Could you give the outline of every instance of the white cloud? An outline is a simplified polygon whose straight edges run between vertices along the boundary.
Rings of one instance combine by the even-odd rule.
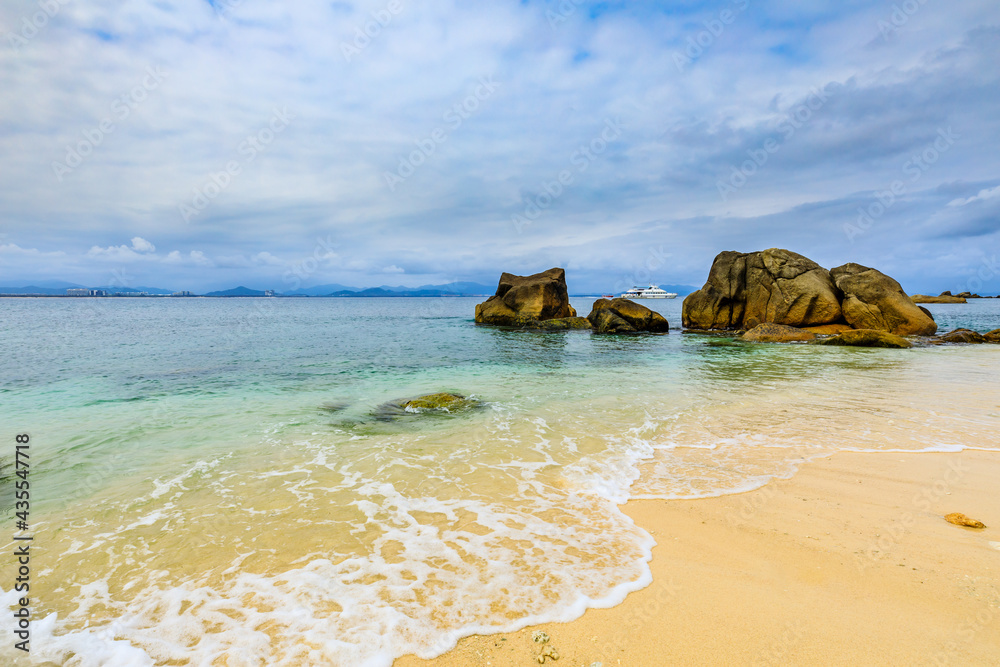
[[[382,269],[381,273],[386,274],[400,274],[405,273],[405,270],[395,265],[390,265]]]
[[[43,252],[34,248],[22,248],[15,244],[11,243],[9,244],[0,244],[0,254],[35,256],[54,257],[60,257],[65,256],[65,252],[61,251]]]
[[[263,265],[278,266],[283,266],[285,263],[281,260],[265,250],[254,255],[254,261],[259,264]]]
[[[186,256],[179,251],[175,250],[167,254],[163,259],[163,263],[175,265],[191,265],[203,267],[209,267],[217,265],[212,260],[207,257],[203,251],[190,251]],[[233,266],[230,264],[223,264],[227,266]]]
[[[137,252],[142,253],[150,253],[155,252],[155,246],[150,242],[138,236],[133,238],[132,239],[132,249]]]
[[[191,262],[196,265],[205,267],[212,266],[213,262],[209,259],[206,256],[203,251],[191,251],[189,255]]]
[[[87,256],[94,258],[101,258],[125,261],[132,261],[142,257],[130,247],[125,245],[117,246],[110,246],[106,248],[94,245],[87,253]]]
[[[968,198],[958,198],[948,203],[948,206],[964,206],[976,201],[983,201],[991,199],[1000,195],[1000,185],[993,188],[981,190],[978,194]]]

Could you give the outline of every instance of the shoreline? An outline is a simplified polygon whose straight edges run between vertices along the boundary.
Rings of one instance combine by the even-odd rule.
[[[1000,451],[967,449],[960,452],[842,452],[804,464],[795,475],[744,493],[690,500],[632,500],[621,509],[656,538],[651,564],[653,583],[610,609],[589,609],[575,621],[531,626],[517,632],[467,636],[451,651],[429,661],[406,655],[393,662],[394,667],[511,666],[536,664],[542,645],[531,641],[535,630],[547,632],[560,660],[548,664],[589,667],[598,661],[605,667],[675,664],[989,664],[1000,656],[1000,497],[994,490],[1000,475]],[[943,515],[959,511],[987,524],[983,531],[947,524]]]

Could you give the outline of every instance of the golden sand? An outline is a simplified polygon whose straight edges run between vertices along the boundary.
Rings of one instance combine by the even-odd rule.
[[[790,480],[777,481],[750,493],[688,501],[647,500],[628,502],[624,510],[657,538],[652,564],[654,582],[612,609],[591,609],[574,622],[530,627],[516,633],[468,637],[444,656],[427,661],[406,655],[394,667],[507,666],[537,665],[544,645],[532,641],[533,632],[544,629],[560,659],[543,663],[557,667],[689,665],[999,665],[1000,653],[1000,453],[972,450],[954,454],[842,453],[807,465]],[[943,518],[954,511],[963,513],[987,526],[980,530],[953,525]]]

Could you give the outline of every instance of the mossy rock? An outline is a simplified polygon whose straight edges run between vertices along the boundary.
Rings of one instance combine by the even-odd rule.
[[[835,346],[848,346],[903,349],[912,347],[912,343],[897,335],[885,331],[868,329],[860,329],[850,331],[828,338],[814,341],[813,344]]]
[[[436,393],[418,397],[404,402],[402,407],[412,409],[426,409],[447,410],[458,409],[466,405],[469,401],[463,396],[457,394],[447,393]]]
[[[419,396],[414,398],[394,400],[380,405],[372,413],[375,418],[382,421],[391,421],[402,417],[420,414],[435,414],[444,415],[458,413],[484,406],[482,401],[453,393],[442,392]]]

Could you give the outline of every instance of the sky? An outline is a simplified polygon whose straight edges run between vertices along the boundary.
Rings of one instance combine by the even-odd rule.
[[[852,261],[881,269],[911,293],[1000,292],[1000,4],[994,0],[629,2],[462,2],[394,0],[277,3],[260,0],[4,0],[0,19],[0,286],[59,279],[87,285],[139,285],[202,291],[240,286],[285,291],[320,284],[419,286],[460,280],[495,284],[501,271],[524,274],[565,266],[571,292],[619,290],[638,283],[702,285],[716,253],[790,248],[828,268]]]

